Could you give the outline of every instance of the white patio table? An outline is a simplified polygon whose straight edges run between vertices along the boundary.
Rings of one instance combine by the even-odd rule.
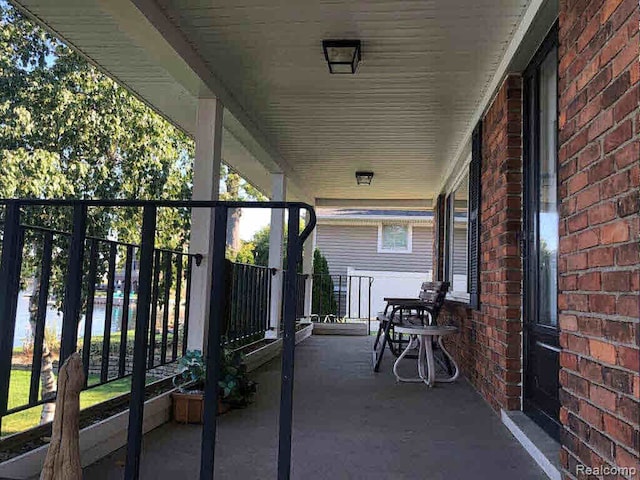
[[[398,326],[394,327],[395,333],[409,334],[409,342],[407,347],[397,359],[394,364],[393,371],[398,382],[424,382],[430,387],[434,386],[435,382],[453,382],[459,377],[459,369],[457,364],[454,359],[444,347],[442,341],[444,336],[457,332],[457,327],[451,326],[437,326]],[[454,368],[454,374],[449,377],[436,377],[436,369],[432,341],[435,337],[441,349],[451,363]],[[399,363],[410,351],[418,347],[417,365],[419,377],[408,378],[400,376],[397,370]],[[427,366],[427,373],[425,376],[425,362]]]

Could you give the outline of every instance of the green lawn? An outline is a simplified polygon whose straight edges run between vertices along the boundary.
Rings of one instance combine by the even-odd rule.
[[[83,409],[130,391],[130,377],[118,380],[82,392],[80,396],[80,403],[81,409]],[[38,406],[20,412],[9,415],[3,418],[2,423],[2,436],[13,434],[38,425],[40,417],[42,406]],[[22,370],[12,370],[9,393],[9,409],[24,404],[28,401],[31,372]],[[89,384],[99,381],[99,376],[94,375],[90,375],[89,380]]]

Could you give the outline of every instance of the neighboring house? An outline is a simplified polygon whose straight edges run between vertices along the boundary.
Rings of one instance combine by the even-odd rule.
[[[432,278],[433,236],[433,212],[420,210],[403,211],[370,209],[335,209],[319,208],[317,212],[318,222],[316,233],[316,246],[327,259],[330,273],[333,278],[335,292],[340,291],[339,304],[340,314],[352,317],[367,317],[369,289],[366,280],[359,281],[358,276],[369,276],[374,279],[371,289],[371,316],[384,309],[384,297],[415,297],[419,293],[421,283]],[[466,248],[461,246],[453,250],[461,253],[461,271],[466,271]],[[458,234],[453,238],[466,244],[466,223],[464,227],[464,236],[455,221]]]

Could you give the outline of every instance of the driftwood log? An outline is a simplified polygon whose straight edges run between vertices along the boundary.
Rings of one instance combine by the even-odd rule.
[[[64,363],[59,372],[58,379],[58,388],[55,413],[52,429],[52,436],[41,475],[39,480],[82,480],[82,469],[80,460],[79,437],[79,395],[84,383],[84,375],[81,357],[78,353],[73,353]]]

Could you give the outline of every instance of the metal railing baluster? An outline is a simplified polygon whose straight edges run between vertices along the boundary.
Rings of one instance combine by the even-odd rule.
[[[182,274],[183,254],[176,254],[176,283],[173,330],[172,353],[172,361],[176,361],[178,354],[179,327],[180,323],[180,309],[182,289]]]
[[[129,310],[130,304],[132,270],[134,247],[129,244],[126,249],[124,286],[123,284],[123,293],[122,315],[121,326],[120,345],[119,356],[119,376],[121,377],[125,375],[126,371],[126,361],[128,341]]]
[[[193,263],[193,257],[189,256],[187,260],[186,283],[186,291],[185,295],[186,299],[185,304],[185,310],[183,330],[182,341],[182,355],[186,354],[187,348],[187,343],[189,327],[190,305],[191,293],[191,289],[192,285],[191,278]]]
[[[152,369],[155,365],[156,335],[157,319],[157,310],[159,298],[160,265],[161,262],[160,251],[155,251],[154,268],[152,293],[151,308],[151,316],[149,328],[149,344],[148,369]]]
[[[163,366],[166,362],[166,354],[168,342],[168,331],[169,313],[170,291],[172,283],[172,271],[171,256],[170,252],[165,252],[165,266],[163,278],[164,283],[163,302],[162,334],[161,339],[160,362]]]
[[[371,289],[373,281],[374,280],[370,277],[367,279],[369,280],[368,285],[368,306],[367,327],[367,334],[370,335],[371,333]]]
[[[348,283],[347,290],[348,297],[347,301],[348,309],[348,314],[347,316],[350,320],[351,316],[351,308],[352,284],[352,277],[348,275],[347,279]]]
[[[282,374],[280,408],[279,425],[278,472],[278,480],[286,480],[290,479],[293,402],[293,386],[295,343],[295,330],[297,290],[297,266],[302,257],[302,242],[299,236],[300,212],[300,207],[291,207],[289,211],[287,239],[287,251],[288,267],[285,273],[284,312],[284,330],[282,360]]]
[[[0,330],[2,334],[0,338],[0,429],[2,417],[7,413],[14,336],[15,332],[15,320],[19,290],[21,263],[21,255],[20,202],[9,202],[5,211],[4,236],[2,254],[0,262]]]
[[[339,275],[339,282],[338,297],[337,316],[342,316],[342,275]]]
[[[361,297],[362,293],[362,277],[358,277],[358,319],[362,319],[361,310],[361,305],[362,301]]]
[[[250,287],[249,272],[247,266],[243,264],[242,268],[243,274],[243,288],[241,302],[242,300],[242,316],[240,321],[239,334],[239,339],[246,337],[248,330],[249,319],[250,313],[249,297],[250,293]]]
[[[218,384],[220,373],[221,343],[221,328],[223,324],[226,310],[227,292],[227,276],[220,274],[225,268],[226,231],[228,212],[226,207],[219,206],[215,208],[215,216],[213,246],[212,272],[218,272],[212,276],[210,296],[209,328],[207,334],[206,373],[201,451],[200,480],[208,480],[213,479],[215,454],[215,444],[217,424],[216,420],[218,404]]]
[[[94,311],[95,288],[97,277],[97,260],[99,253],[97,240],[90,240],[89,265],[87,293],[87,302],[85,314],[85,318],[82,355],[83,359],[83,367],[85,375],[85,388],[88,384],[91,347],[93,315]]]
[[[75,204],[73,210],[73,226],[66,279],[66,285],[63,304],[63,316],[59,365],[63,365],[67,357],[77,350],[77,330],[81,307],[82,280],[84,245],[86,233],[87,208],[86,204]]]
[[[114,243],[110,243],[109,250],[107,278],[108,278],[104,325],[101,366],[100,381],[103,383],[107,381],[109,375],[111,336],[111,331],[113,312],[113,307],[115,284],[115,274],[117,250],[117,245]]]
[[[256,307],[257,303],[256,294],[256,273],[255,269],[251,269],[249,272],[250,283],[249,294],[250,311],[249,315],[248,329],[247,336],[252,338],[255,334],[256,314]]]
[[[36,326],[34,336],[32,370],[31,374],[30,383],[29,403],[34,403],[38,401],[40,380],[45,333],[46,315],[48,300],[51,271],[53,236],[52,232],[45,232],[43,236],[42,264],[39,276],[38,302],[36,318]]]
[[[149,325],[149,306],[151,301],[153,268],[153,261],[157,210],[154,205],[144,206],[142,230],[138,298],[138,307],[136,313],[133,369],[131,387],[131,393],[129,407],[129,418],[127,438],[127,453],[125,465],[125,480],[137,480],[139,476],[140,455],[142,445],[146,371],[145,364],[147,349],[147,336]]]

